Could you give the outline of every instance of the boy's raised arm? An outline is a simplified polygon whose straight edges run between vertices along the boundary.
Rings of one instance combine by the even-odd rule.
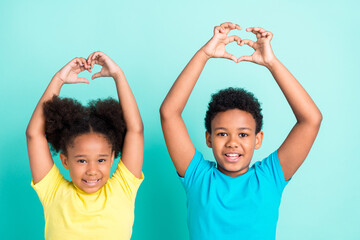
[[[44,102],[51,100],[54,95],[59,95],[62,85],[66,83],[88,83],[87,79],[77,77],[79,73],[85,70],[91,71],[84,58],[74,58],[57,73],[55,74],[37,105],[30,120],[26,131],[27,145],[31,172],[34,184],[35,184],[42,180],[54,165],[45,135],[45,119],[43,109]]]
[[[124,140],[123,148],[121,154],[121,160],[129,171],[139,179],[141,176],[143,162],[144,144],[144,135],[143,124],[137,104],[129,85],[122,70],[112,59],[102,52],[93,52],[88,58],[87,62],[93,66],[97,64],[102,66],[101,71],[93,75],[92,79],[100,77],[112,77],[115,81],[119,100],[123,113],[126,126],[126,134]]]
[[[251,56],[244,56],[238,59],[241,61],[248,61],[263,65],[269,69],[288,102],[297,120],[297,121],[287,137],[278,150],[278,157],[286,180],[289,180],[295,173],[304,161],[311,148],[319,130],[322,119],[322,114],[306,91],[295,78],[275,56],[271,48],[270,42],[272,38],[272,33],[260,28],[256,27],[254,28],[248,28],[247,31],[254,33],[257,38],[256,42],[246,39],[241,41],[240,45],[247,44],[255,50],[254,54]]]
[[[224,23],[214,28],[214,35],[211,40],[202,47],[193,57],[179,76],[173,85],[162,104],[160,110],[162,128],[169,154],[179,175],[183,177],[195,153],[195,148],[192,143],[181,115],[184,109],[190,95],[208,59],[213,58],[227,58],[237,62],[236,57],[226,52],[225,47],[228,43],[235,41],[239,44],[241,39],[237,36],[232,36],[228,37],[227,35],[231,30],[236,29],[241,30],[240,26],[230,23]]]

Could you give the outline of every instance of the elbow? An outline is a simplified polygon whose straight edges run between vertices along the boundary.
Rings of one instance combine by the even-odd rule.
[[[315,113],[314,119],[314,123],[320,128],[321,123],[323,119],[323,116],[321,112],[320,111],[319,109],[316,115]]]
[[[310,116],[307,120],[303,121],[306,122],[308,125],[313,127],[314,128],[319,129],[321,125],[321,123],[323,119],[322,113],[319,110],[317,111],[316,112],[311,114],[311,118]]]
[[[26,139],[29,140],[40,137],[44,137],[45,135],[45,129],[39,129],[35,128],[29,124],[27,128],[25,133],[26,135]]]
[[[181,112],[177,111],[173,108],[174,109],[170,109],[169,106],[164,105],[164,103],[163,103],[160,108],[159,110],[160,114],[161,121],[162,121],[166,120],[175,116],[181,116]]]
[[[144,126],[142,121],[140,121],[140,123],[128,127],[127,130],[128,134],[130,132],[140,135],[143,135],[144,133]]]
[[[167,115],[166,105],[165,107],[164,103],[162,103],[162,105],[160,107],[159,111],[161,120],[165,119]]]
[[[34,137],[34,135],[35,135],[31,129],[32,128],[28,128],[30,127],[28,126],[25,133],[26,137],[27,141],[28,140]]]

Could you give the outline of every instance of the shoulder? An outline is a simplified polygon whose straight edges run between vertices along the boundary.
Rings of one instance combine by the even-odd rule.
[[[206,160],[204,158],[203,154],[196,149],[195,148],[195,153],[187,169],[183,178],[181,176],[180,178],[185,188],[189,187],[193,184],[199,179],[203,178],[206,174],[211,172],[215,167],[216,169],[216,163]]]
[[[282,192],[282,191],[286,185],[287,185],[288,181],[285,181],[285,179],[278,155],[278,150],[276,150],[273,152],[268,156],[262,160],[255,163],[254,166],[255,172],[258,178],[263,178],[276,185],[278,189]]]
[[[39,197],[40,201],[45,207],[51,200],[55,198],[55,196],[59,190],[66,188],[69,186],[69,181],[66,180],[60,172],[56,165],[54,164],[50,171],[47,174],[41,181],[35,184],[32,180],[31,185],[34,189]]]
[[[134,201],[136,196],[137,191],[141,184],[144,179],[144,175],[142,172],[140,178],[138,178],[128,170],[122,161],[120,160],[118,164],[117,168],[112,176],[108,181],[107,185],[111,188],[115,188],[112,190],[115,190],[116,186],[120,187],[119,191],[123,191],[129,198],[132,201]]]

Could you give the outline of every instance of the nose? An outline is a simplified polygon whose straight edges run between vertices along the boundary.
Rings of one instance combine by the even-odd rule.
[[[226,143],[226,147],[233,148],[238,148],[239,145],[238,140],[236,137],[237,136],[230,135],[227,142]]]
[[[89,162],[86,173],[89,175],[96,175],[98,168],[97,169],[97,164],[92,162]]]

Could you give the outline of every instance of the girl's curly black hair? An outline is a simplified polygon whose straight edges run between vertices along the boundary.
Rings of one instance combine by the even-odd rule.
[[[126,130],[126,126],[123,116],[122,109],[118,101],[111,98],[100,100],[100,99],[89,102],[88,106],[84,106],[74,99],[68,98],[61,98],[55,96],[50,100],[43,104],[45,119],[45,133],[47,141],[49,142],[53,153],[61,152],[67,155],[67,148],[77,136],[91,132],[103,134],[112,146],[112,148],[115,153],[115,158],[118,157],[122,149]]]
[[[242,110],[248,112],[252,115],[255,120],[256,124],[256,133],[260,132],[262,128],[263,122],[263,116],[262,116],[260,104],[257,99],[252,93],[245,90],[241,88],[235,88],[229,87],[231,88],[224,89],[212,95],[211,101],[209,102],[208,107],[205,118],[205,127],[207,132],[211,133],[211,121],[213,120],[217,113],[232,109],[237,109]]]

